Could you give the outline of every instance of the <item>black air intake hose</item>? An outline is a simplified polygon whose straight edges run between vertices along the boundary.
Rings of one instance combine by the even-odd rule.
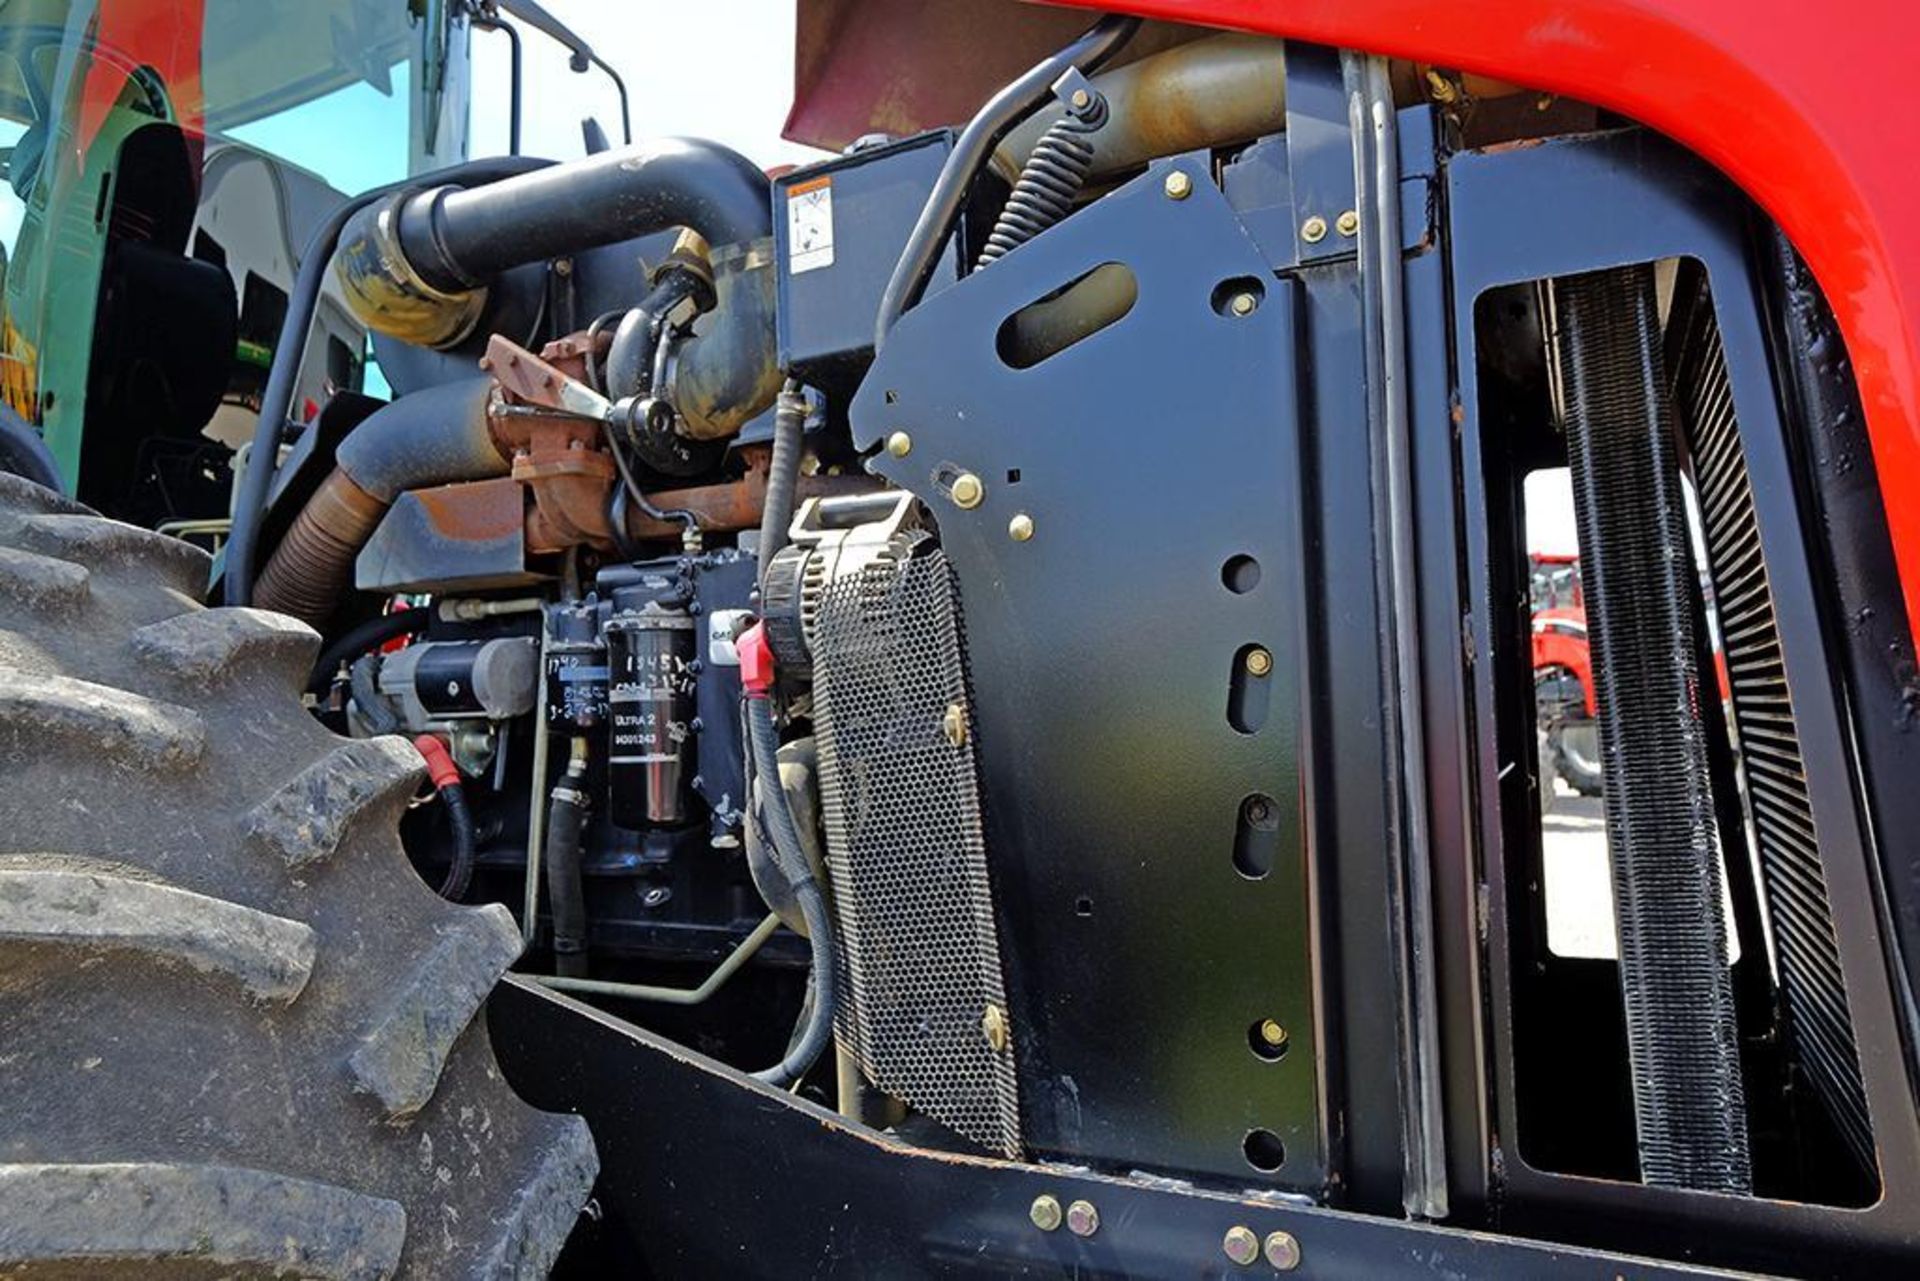
[[[1661,358],[1652,267],[1638,267],[1566,278],[1553,284],[1554,351],[1562,390],[1602,751],[1606,827],[1616,905],[1621,977],[1642,1178],[1649,1184],[1730,1193],[1751,1193],[1752,1173],[1701,702],[1718,696],[1698,668],[1689,593],[1693,564],[1681,489],[1674,417]]]

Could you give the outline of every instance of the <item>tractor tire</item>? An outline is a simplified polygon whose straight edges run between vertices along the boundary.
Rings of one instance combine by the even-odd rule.
[[[519,929],[503,906],[461,907],[440,900],[412,871],[397,840],[397,819],[423,777],[423,761],[402,738],[344,740],[323,729],[297,701],[319,638],[296,620],[259,610],[202,608],[209,559],[188,544],[107,519],[15,476],[0,475],[0,1274],[34,1276],[544,1277],[586,1201],[598,1162],[583,1119],[533,1111],[505,1083],[488,1042],[482,1002],[521,948]]]
[[[1597,722],[1588,717],[1558,720],[1549,730],[1550,744],[1557,774],[1577,794],[1588,797],[1600,796],[1604,791]]]

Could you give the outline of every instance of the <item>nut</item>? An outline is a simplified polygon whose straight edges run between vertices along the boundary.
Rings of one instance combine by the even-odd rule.
[[[1029,1213],[1030,1221],[1042,1231],[1051,1232],[1055,1230],[1061,1225],[1063,1218],[1062,1207],[1056,1198],[1049,1194],[1042,1194],[1034,1199],[1030,1206]]]
[[[1191,194],[1193,187],[1191,178],[1185,171],[1175,169],[1166,176],[1163,186],[1166,195],[1175,200],[1183,200]]]
[[[1093,1204],[1083,1199],[1073,1201],[1067,1209],[1066,1220],[1069,1230],[1076,1235],[1083,1237],[1091,1237],[1099,1228],[1099,1214]]]
[[[1226,1232],[1222,1241],[1223,1252],[1233,1263],[1243,1266],[1251,1265],[1258,1259],[1260,1252],[1260,1240],[1251,1229],[1243,1225],[1235,1225]]]
[[[1256,677],[1265,677],[1272,671],[1273,661],[1271,653],[1262,647],[1255,646],[1246,654],[1244,664],[1247,672]]]
[[[1243,292],[1234,295],[1229,304],[1231,312],[1237,316],[1246,316],[1252,314],[1258,306],[1258,300],[1250,293]]]
[[[1009,1025],[1007,1013],[996,1004],[988,1004],[982,1018],[981,1025],[983,1033],[991,1049],[997,1053],[1004,1052],[1009,1042]]]
[[[1317,243],[1326,237],[1328,226],[1324,218],[1318,215],[1314,215],[1309,217],[1302,223],[1300,234],[1302,239],[1308,243]]]
[[[1288,1039],[1288,1035],[1284,1027],[1275,1020],[1270,1018],[1262,1021],[1259,1026],[1259,1034],[1262,1041],[1267,1045],[1276,1049],[1286,1044]]]
[[[962,472],[951,481],[949,495],[954,504],[964,510],[970,510],[979,506],[984,500],[984,485],[979,477],[969,472]]]
[[[904,458],[911,452],[913,445],[912,438],[906,431],[896,430],[889,435],[886,440],[886,449],[889,454],[897,458]]]
[[[1342,236],[1351,237],[1356,235],[1359,225],[1359,219],[1356,211],[1349,210],[1341,213],[1336,220],[1336,228]]]
[[[1008,530],[1009,537],[1017,542],[1024,542],[1030,540],[1034,533],[1034,522],[1028,513],[1021,512],[1014,515],[1009,521]]]
[[[1091,104],[1091,96],[1087,89],[1082,88],[1074,90],[1070,96],[1070,105],[1077,110],[1084,110]]]
[[[1278,1271],[1291,1271],[1298,1267],[1302,1258],[1300,1247],[1293,1235],[1285,1231],[1273,1231],[1265,1238],[1264,1251],[1267,1262]]]

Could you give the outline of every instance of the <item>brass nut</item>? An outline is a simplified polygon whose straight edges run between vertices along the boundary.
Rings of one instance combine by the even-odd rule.
[[[1272,671],[1273,661],[1271,653],[1262,647],[1255,647],[1247,653],[1244,661],[1246,672],[1257,677],[1265,677]]]
[[[1086,1200],[1075,1200],[1068,1207],[1066,1217],[1067,1226],[1073,1234],[1083,1237],[1091,1237],[1099,1228],[1099,1215],[1094,1205]]]
[[[1004,1052],[1010,1040],[1010,1029],[1007,1013],[996,1004],[988,1004],[981,1020],[982,1031],[991,1049],[996,1053]]]
[[[962,472],[952,480],[950,487],[950,499],[963,510],[970,510],[978,507],[984,500],[985,492],[984,485],[979,477],[969,472]]]
[[[1359,226],[1359,219],[1356,211],[1349,210],[1341,213],[1336,220],[1336,228],[1342,236],[1351,237],[1357,234]]]
[[[1063,1210],[1057,1199],[1049,1194],[1042,1194],[1034,1199],[1030,1206],[1029,1217],[1034,1226],[1045,1232],[1056,1231],[1063,1221]]]
[[[1091,96],[1087,89],[1075,89],[1070,96],[1070,105],[1077,110],[1084,110],[1091,104]]]
[[[950,703],[945,710],[942,719],[942,731],[949,744],[957,748],[965,743],[967,736],[967,728],[965,710],[957,703]]]
[[[1298,1267],[1302,1259],[1301,1249],[1293,1235],[1285,1231],[1273,1231],[1266,1237],[1264,1245],[1265,1257],[1270,1266],[1280,1271],[1291,1271]]]
[[[1284,1027],[1275,1020],[1269,1018],[1262,1021],[1259,1026],[1259,1034],[1263,1043],[1273,1048],[1277,1049],[1287,1043],[1288,1035]]]
[[[1300,234],[1302,239],[1308,243],[1317,243],[1326,237],[1328,227],[1325,219],[1317,214],[1307,218],[1302,225]]]
[[[1022,512],[1014,515],[1009,521],[1008,530],[1009,537],[1016,542],[1024,542],[1029,540],[1033,537],[1035,530],[1033,519],[1026,513]]]
[[[1251,1229],[1243,1225],[1235,1225],[1226,1232],[1222,1241],[1223,1252],[1235,1264],[1245,1266],[1253,1264],[1260,1256],[1260,1240]]]
[[[889,454],[897,458],[904,458],[911,452],[913,445],[912,438],[907,432],[898,430],[891,433],[886,440],[886,449]]]
[[[1163,186],[1166,195],[1175,200],[1184,200],[1191,194],[1193,187],[1191,178],[1185,171],[1175,169],[1166,176]]]
[[[1258,300],[1250,293],[1243,292],[1234,295],[1229,304],[1231,312],[1235,315],[1244,317],[1253,313],[1258,305]]]

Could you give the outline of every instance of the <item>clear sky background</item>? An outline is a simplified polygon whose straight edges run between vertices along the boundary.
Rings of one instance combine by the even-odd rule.
[[[730,145],[764,167],[815,159],[822,153],[783,141],[778,136],[792,99],[794,0],[547,0],[544,7],[586,39],[628,82],[635,137],[693,134]],[[620,144],[618,98],[609,79],[596,69],[580,75],[568,70],[566,53],[554,42],[524,27],[525,69],[522,151],[561,160],[582,154],[580,119],[596,115],[614,144]],[[508,100],[504,90],[475,94],[470,144],[474,155],[503,153],[507,148]],[[505,86],[510,76],[506,37],[477,31],[472,38],[474,84]]]

